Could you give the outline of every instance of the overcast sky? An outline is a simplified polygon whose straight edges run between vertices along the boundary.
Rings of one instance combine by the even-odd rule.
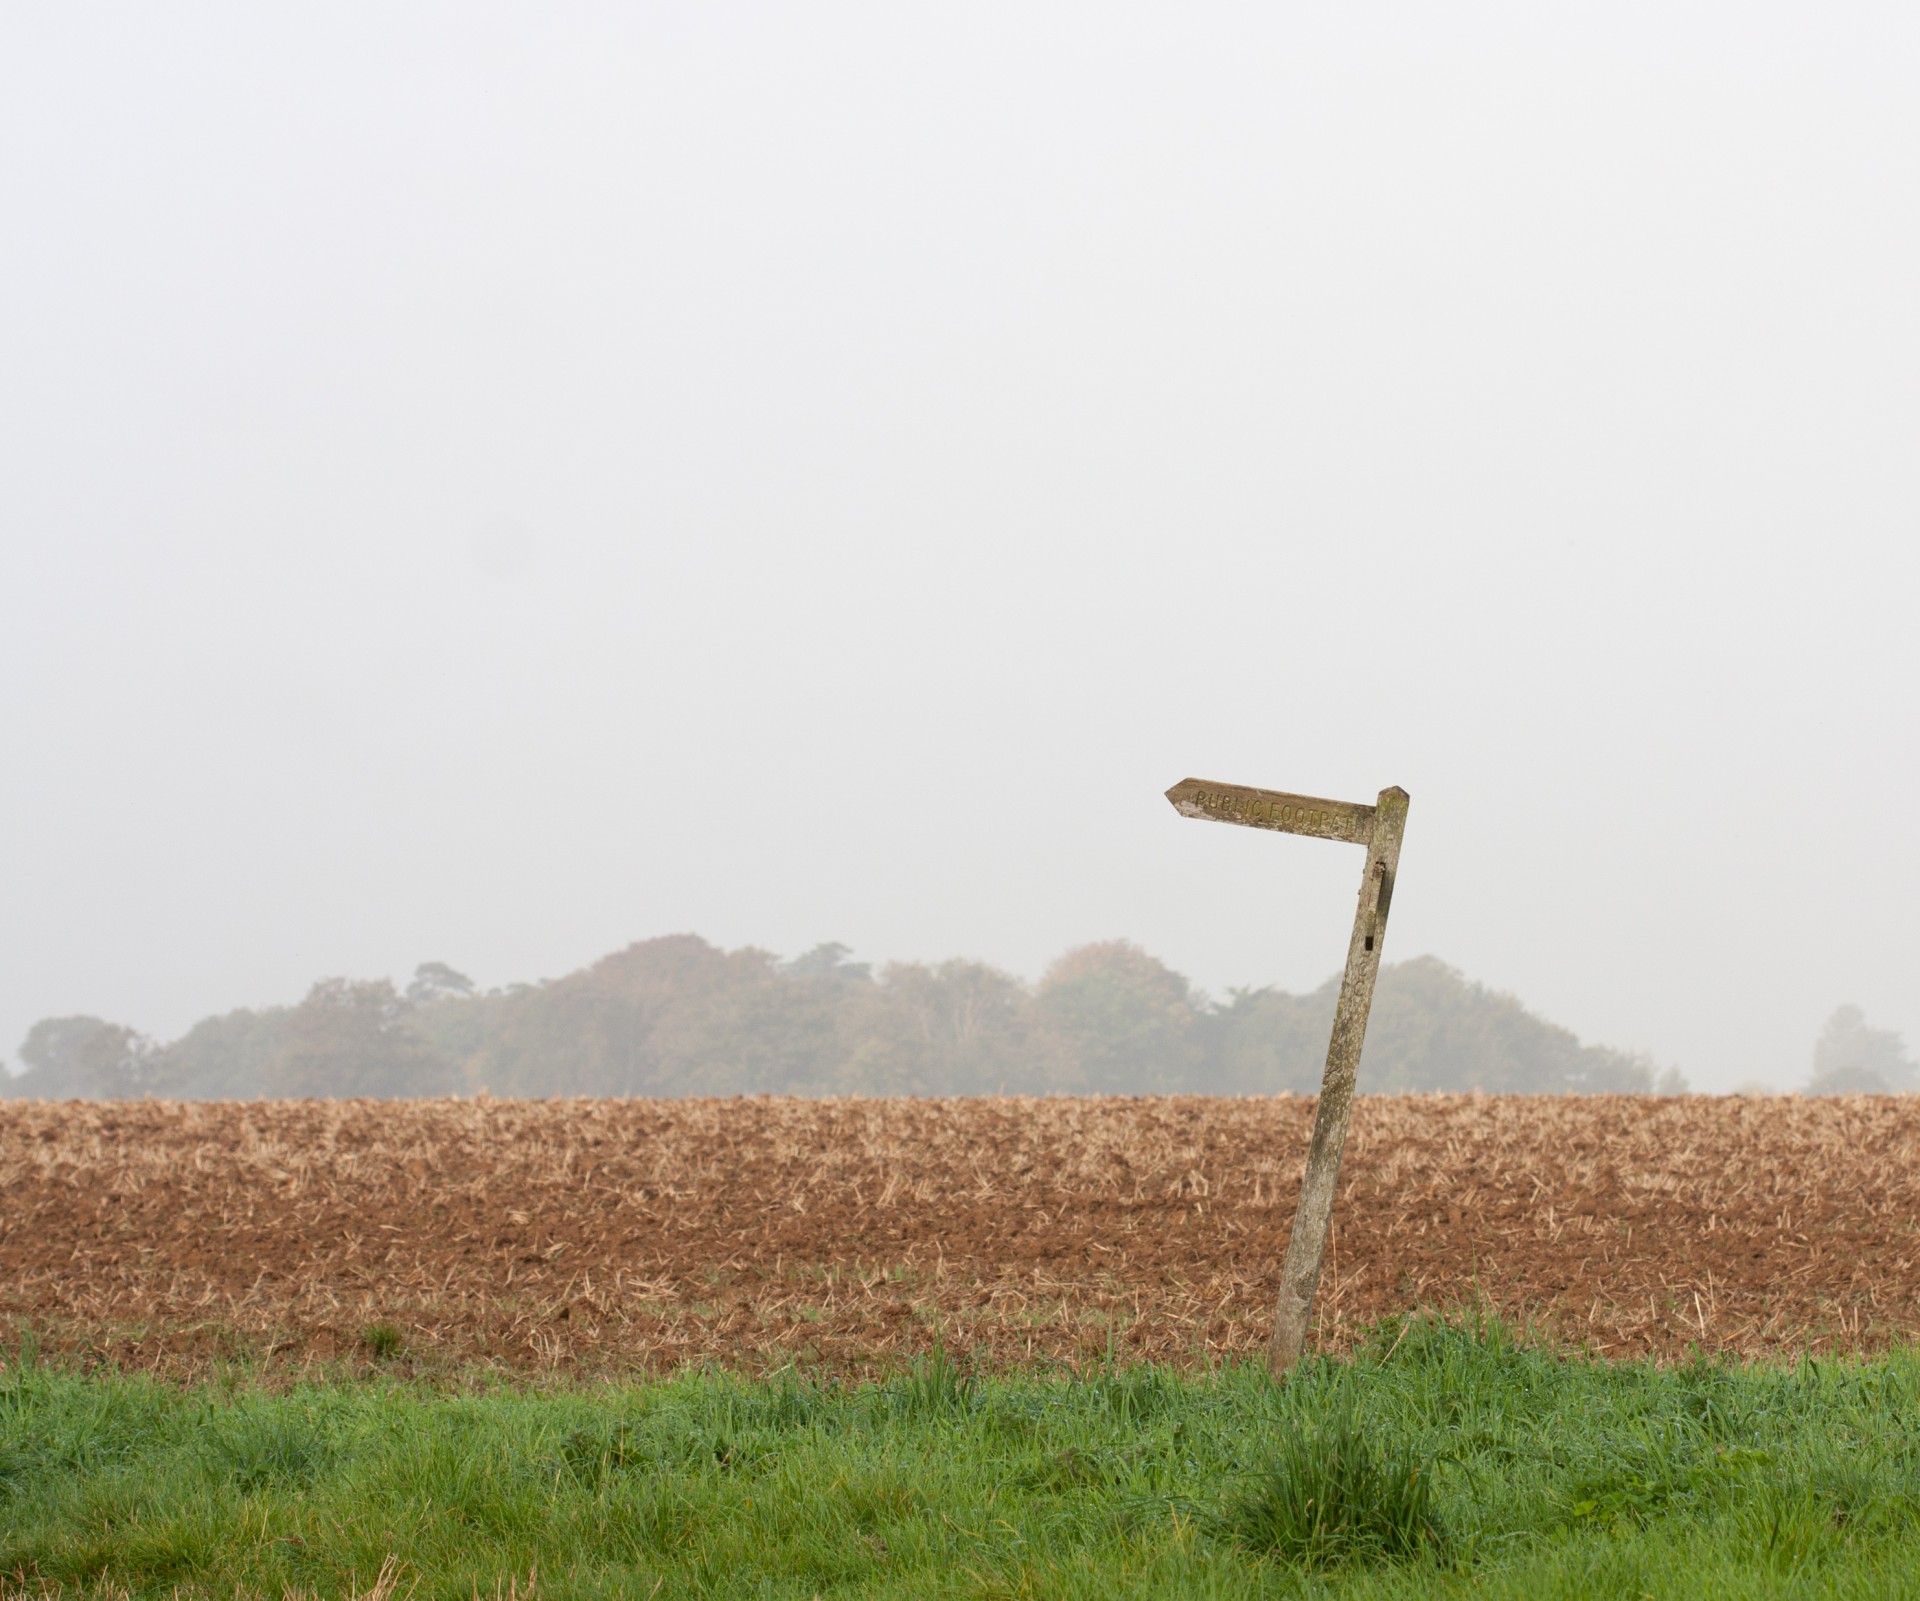
[[[1419,5],[81,5],[8,5],[0,58],[0,1049],[42,1015],[89,1011],[169,1037],[206,1012],[296,999],[322,974],[397,975],[439,958],[488,983],[558,974],[635,939],[684,930],[790,954],[832,938],[872,960],[978,956],[1031,976],[1073,943],[1131,936],[1207,987],[1317,984],[1339,967],[1362,858],[1352,847],[1180,820],[1160,792],[1188,774],[1365,801],[1391,783],[1413,795],[1388,960],[1431,952],[1597,1042],[1647,1051],[1707,1088],[1802,1078],[1820,1023],[1847,1000],[1920,1045],[1920,849],[1913,824],[1920,423],[1920,15],[1909,5]]]

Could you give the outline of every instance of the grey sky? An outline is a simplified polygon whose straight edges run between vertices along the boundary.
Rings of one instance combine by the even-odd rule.
[[[1339,966],[1360,854],[1344,847],[1180,821],[1159,792],[1186,774],[1362,799],[1395,782],[1414,795],[1389,959],[1431,951],[1600,1042],[1649,1050],[1705,1087],[1802,1076],[1821,1020],[1841,1000],[1920,1040],[1920,854],[1912,826],[1920,402],[1920,19],[1909,6],[1046,6],[11,6],[0,36],[0,1049],[41,1015],[90,1010],[167,1036],[206,1012],[298,997],[313,978],[447,960],[487,982],[557,973],[633,939],[683,929],[789,952],[835,937],[872,959],[977,955],[1030,974],[1071,943],[1127,934],[1206,985],[1314,985]]]

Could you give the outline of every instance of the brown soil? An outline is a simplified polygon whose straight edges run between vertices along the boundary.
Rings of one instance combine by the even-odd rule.
[[[1287,1098],[1061,1100],[0,1104],[0,1361],[30,1327],[43,1350],[178,1373],[231,1357],[277,1369],[370,1360],[365,1331],[384,1320],[404,1331],[408,1363],[609,1369],[711,1360],[756,1367],[791,1359],[853,1370],[888,1364],[936,1337],[998,1363],[1116,1354],[1180,1359],[1258,1350],[1266,1333],[1313,1102]],[[1357,1102],[1320,1310],[1319,1341],[1340,1347],[1387,1314],[1480,1302],[1563,1340],[1609,1354],[1873,1349],[1920,1333],[1920,1099],[1374,1098]]]

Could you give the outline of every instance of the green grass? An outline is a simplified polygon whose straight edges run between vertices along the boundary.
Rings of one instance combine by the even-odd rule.
[[[642,1597],[1239,1596],[1605,1598],[1920,1595],[1920,1355],[1748,1370],[1704,1361],[1676,1368],[1570,1360],[1473,1320],[1393,1325],[1353,1361],[1311,1361],[1284,1387],[1249,1366],[1199,1373],[1117,1366],[1087,1373],[976,1376],[938,1351],[890,1381],[851,1385],[789,1373],[751,1380],[716,1372],[625,1386],[454,1389],[379,1378],[274,1391],[243,1380],[181,1388],[138,1377],[64,1372],[16,1355],[0,1373],[0,1595],[364,1596],[387,1564],[396,1597]]]

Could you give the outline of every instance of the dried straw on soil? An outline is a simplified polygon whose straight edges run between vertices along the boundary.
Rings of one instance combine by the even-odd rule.
[[[860,1370],[941,1338],[997,1361],[1083,1357],[1094,1350],[1167,1359],[1255,1350],[1264,1339],[1314,1103],[1281,1099],[836,1100],[0,1105],[0,1334],[125,1365],[183,1372],[228,1354],[278,1367],[366,1359],[369,1325],[396,1324],[411,1358],[581,1369],[798,1360]],[[1318,1337],[1338,1347],[1382,1315],[1477,1299],[1607,1354],[1870,1349],[1920,1333],[1920,1099],[1373,1098],[1357,1102]]]

